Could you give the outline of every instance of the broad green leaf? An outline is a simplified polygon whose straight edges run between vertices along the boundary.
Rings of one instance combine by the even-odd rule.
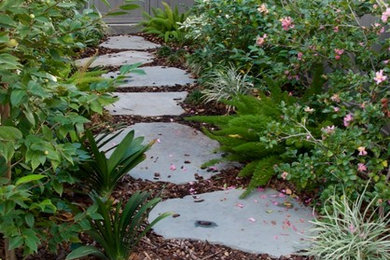
[[[103,259],[109,259],[95,247],[91,246],[82,246],[72,251],[66,258],[66,260],[70,260],[77,259],[90,255],[94,255]]]
[[[19,185],[33,181],[36,181],[46,177],[45,175],[33,174],[29,175],[19,178],[16,182],[16,185]]]
[[[22,90],[15,90],[13,91],[12,91],[10,99],[11,99],[11,104],[15,107],[22,103],[23,98],[26,97],[26,91]]]
[[[130,11],[128,10],[133,10],[139,8],[139,5],[135,4],[125,4],[127,5],[123,5],[119,7],[120,9]]]
[[[127,12],[117,11],[119,12],[110,12],[105,15],[109,16],[118,16],[127,14]]]
[[[0,14],[0,24],[11,26],[14,26],[15,25],[15,21],[9,16],[4,14]]]
[[[8,126],[0,126],[0,141],[14,141],[22,138],[23,136],[21,132],[17,128]]]

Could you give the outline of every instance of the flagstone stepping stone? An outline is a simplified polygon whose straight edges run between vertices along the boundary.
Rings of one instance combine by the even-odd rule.
[[[312,225],[309,221],[313,220],[312,209],[302,206],[294,199],[271,189],[253,192],[244,200],[238,199],[244,190],[232,189],[230,190],[199,194],[196,199],[192,196],[187,196],[181,199],[169,199],[158,204],[150,213],[149,218],[150,222],[164,212],[174,212],[175,216],[166,218],[154,226],[154,231],[165,238],[170,239],[189,239],[207,241],[211,243],[220,244],[236,249],[252,253],[265,253],[278,258],[283,255],[288,255],[307,248],[310,244],[307,238]]]
[[[224,164],[219,164],[214,167],[206,169],[201,169],[202,164],[212,159],[220,158],[220,154],[214,152],[219,146],[218,142],[210,139],[199,131],[188,126],[172,122],[168,123],[138,123],[125,129],[122,133],[115,138],[108,144],[103,147],[103,151],[120,142],[128,132],[134,129],[137,136],[145,136],[145,142],[157,140],[150,150],[146,152],[147,159],[130,171],[130,175],[136,179],[140,178],[145,180],[171,182],[171,183],[180,184],[196,181],[195,174],[207,179],[214,175],[219,173]],[[111,150],[107,155],[111,155]]]
[[[124,35],[120,35],[122,36],[113,36],[109,37],[107,41],[104,42],[99,46],[111,49],[120,49],[135,50],[139,50],[154,49],[160,47],[161,45],[156,44],[146,40],[142,37],[138,36]]]
[[[149,63],[153,61],[154,57],[151,53],[139,51],[124,51],[122,52],[109,54],[98,56],[90,66],[90,67],[105,66],[119,66],[138,63],[144,64]],[[91,58],[89,57],[77,60],[76,61],[76,66],[83,66],[89,62]]]
[[[177,103],[184,101],[189,92],[184,91],[182,92],[152,92],[130,93],[124,93],[120,92],[112,93],[120,99],[113,104],[106,107],[107,110],[113,115],[137,115],[145,117],[156,116],[171,115],[171,116],[184,114],[185,110]]]
[[[194,79],[190,78],[190,74],[183,70],[177,68],[171,67],[165,67],[159,66],[147,67],[148,66],[140,68],[145,71],[146,75],[132,74],[127,75],[126,79],[124,84],[120,85],[120,87],[172,87],[178,85],[182,86],[194,83],[195,81]],[[111,73],[104,74],[103,77],[110,78],[116,78],[119,74],[119,72],[109,72]]]

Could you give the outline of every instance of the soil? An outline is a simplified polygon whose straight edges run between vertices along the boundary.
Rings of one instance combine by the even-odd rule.
[[[265,254],[259,255],[251,254],[219,245],[210,244],[207,242],[195,241],[184,239],[165,239],[150,231],[142,240],[129,260],[205,260],[209,259],[234,260],[308,260],[313,258],[298,256],[286,256],[278,258],[273,258]],[[114,201],[127,200],[135,191],[149,191],[154,196],[158,196],[163,199],[176,198],[181,198],[190,194],[190,189],[193,188],[198,194],[226,189],[228,187],[247,187],[250,179],[237,177],[240,167],[225,170],[208,180],[199,178],[197,182],[180,185],[163,182],[154,182],[133,178],[129,176],[124,177],[113,194]],[[186,102],[181,104],[186,113],[181,116],[142,117],[138,116],[112,116],[96,117],[92,119],[94,126],[99,125],[100,130],[104,128],[110,128],[116,124],[132,125],[141,122],[176,122],[188,125],[201,131],[204,126],[212,130],[213,126],[202,123],[184,120],[186,116],[201,115],[221,115],[228,114],[226,107],[219,104],[202,104]],[[195,83],[186,86],[141,88],[117,88],[116,92],[135,92],[146,91],[153,92],[176,91],[192,91],[199,88]],[[272,179],[268,186],[290,195],[298,197],[305,203],[310,201],[311,195],[298,193],[292,185],[277,179]],[[50,253],[44,248],[40,248],[37,254],[26,259],[30,260],[47,259],[63,260],[70,251],[69,245],[63,245],[55,255]],[[161,57],[155,59],[150,65],[168,66],[165,58]],[[89,57],[97,52],[95,48],[89,48],[80,54],[80,57]],[[154,43],[164,44],[156,37],[142,33],[138,33]],[[98,54],[114,53],[120,51],[104,48],[98,48]],[[86,235],[82,234],[80,239],[88,244],[94,243]],[[82,196],[76,200],[83,200],[88,198]],[[18,252],[18,259],[22,259],[21,252]],[[0,258],[4,257],[1,249]],[[112,71],[119,68],[108,68]],[[96,259],[92,256],[85,259]],[[187,69],[183,64],[182,68]]]

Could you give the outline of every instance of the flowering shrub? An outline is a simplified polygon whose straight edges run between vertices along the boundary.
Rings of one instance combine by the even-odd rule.
[[[366,198],[376,198],[376,204],[385,206],[390,199],[388,180],[390,176],[388,144],[390,131],[389,122],[390,111],[388,107],[389,89],[389,39],[385,37],[386,27],[390,20],[390,9],[380,1],[350,1],[346,0],[314,1],[265,1],[261,2],[248,0],[234,1],[217,1],[198,1],[199,8],[210,8],[206,13],[208,23],[201,28],[203,37],[210,40],[200,41],[200,49],[195,52],[192,60],[200,63],[204,57],[210,66],[228,61],[238,64],[256,78],[255,83],[257,87],[267,90],[270,80],[299,99],[293,104],[277,103],[273,104],[282,110],[281,118],[269,121],[265,130],[257,132],[259,145],[265,145],[268,150],[283,145],[287,148],[280,156],[284,161],[275,165],[274,169],[279,177],[294,182],[299,188],[315,191],[323,202],[335,188],[341,197],[343,186],[348,196],[355,197],[360,194],[367,181],[369,182]],[[254,128],[248,127],[247,131],[252,132]],[[241,17],[245,17],[241,23],[238,22]]]

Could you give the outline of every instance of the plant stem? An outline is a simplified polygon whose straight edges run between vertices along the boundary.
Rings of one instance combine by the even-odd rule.
[[[10,107],[9,103],[5,103],[7,104],[0,104],[0,125],[1,125],[9,118],[10,114]],[[8,239],[4,239],[5,260],[17,260],[15,252],[15,250],[8,250],[9,245],[9,241]],[[5,176],[8,180],[9,184],[10,183],[12,178],[11,165],[11,161],[7,161],[7,168]],[[7,85],[5,85],[5,88],[7,88]]]

